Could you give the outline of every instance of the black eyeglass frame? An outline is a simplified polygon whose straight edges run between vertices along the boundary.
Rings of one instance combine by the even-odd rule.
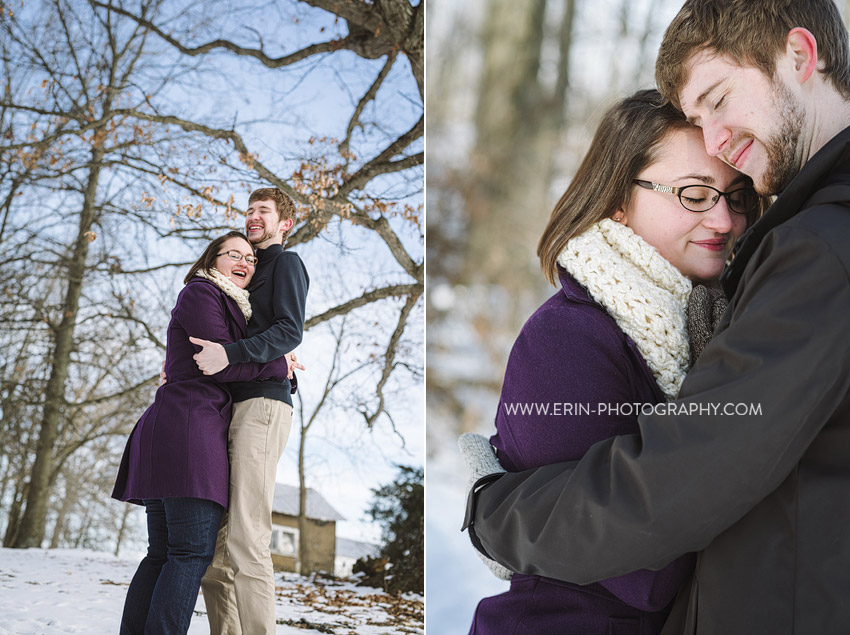
[[[676,195],[682,207],[688,211],[696,213],[701,213],[709,211],[719,202],[721,196],[725,198],[730,211],[736,214],[745,215],[752,213],[758,208],[759,200],[758,196],[753,187],[749,186],[742,187],[728,192],[721,191],[711,186],[703,184],[696,184],[679,187],[674,187],[640,179],[634,179],[633,183],[639,186],[659,193]],[[705,209],[699,210],[692,209],[686,205],[682,198],[682,193],[689,188],[706,188],[714,191],[719,195],[710,206]],[[754,199],[754,203],[751,209],[740,211],[736,209],[737,203],[732,200],[730,196],[743,190],[750,190],[755,194]]]
[[[258,257],[251,255],[245,255],[236,250],[229,250],[217,254],[216,257],[226,255],[232,260],[239,262],[244,258],[247,264],[254,266],[258,263]],[[237,254],[237,257],[231,254]]]

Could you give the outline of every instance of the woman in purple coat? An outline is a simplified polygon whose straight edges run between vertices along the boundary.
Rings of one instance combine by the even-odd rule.
[[[641,91],[615,105],[604,117],[584,161],[554,211],[537,248],[542,268],[551,283],[558,279],[560,290],[531,316],[520,332],[508,361],[496,419],[497,434],[490,438],[500,462],[510,472],[557,462],[579,459],[593,443],[613,435],[637,433],[640,408],[673,400],[690,365],[686,312],[693,283],[711,284],[719,275],[732,245],[762,205],[748,178],[705,152],[701,134],[653,91]],[[525,574],[513,574],[509,592],[479,602],[470,633],[480,635],[575,633],[585,635],[653,635],[661,632],[670,603],[693,568],[694,558],[688,554],[658,571],[644,570],[583,586]]]
[[[213,240],[187,274],[168,327],[165,372],[169,380],[158,389],[153,404],[144,412],[128,439],[112,497],[146,506],[149,547],[127,591],[120,634],[184,634],[188,629],[202,577],[212,558],[222,514],[227,509],[229,473],[227,435],[231,414],[231,401],[226,382],[287,376],[287,364],[284,358],[265,364],[233,364],[213,376],[206,376],[197,368],[193,355],[201,349],[189,342],[189,336],[226,344],[246,337],[246,325],[251,313],[246,287],[253,274],[256,260],[252,246],[242,233],[234,231]]]

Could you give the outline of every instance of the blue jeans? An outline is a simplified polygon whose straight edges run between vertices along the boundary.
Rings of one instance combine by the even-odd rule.
[[[201,580],[214,555],[217,533],[224,509],[218,503],[198,498],[167,498],[159,500],[145,500],[149,544],[147,554],[138,567],[127,592],[120,630],[120,635],[184,635],[188,630],[198,595]]]

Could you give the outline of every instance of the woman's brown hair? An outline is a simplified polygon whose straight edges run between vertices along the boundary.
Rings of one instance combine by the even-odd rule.
[[[247,237],[241,232],[234,230],[213,240],[206,248],[199,258],[192,266],[184,279],[184,284],[187,284],[195,275],[201,269],[208,272],[212,269],[223,243],[232,238],[240,238],[250,245],[253,254],[254,249]]]
[[[618,102],[606,112],[601,121],[588,151],[570,184],[556,205],[539,242],[537,253],[543,271],[550,283],[554,284],[557,273],[557,258],[570,239],[581,234],[595,223],[629,204],[633,189],[633,179],[656,158],[659,145],[670,132],[690,127],[683,114],[677,110],[654,89],[640,91]]]

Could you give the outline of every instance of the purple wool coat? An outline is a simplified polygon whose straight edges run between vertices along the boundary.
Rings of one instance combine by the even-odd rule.
[[[540,307],[523,326],[509,357],[496,418],[497,433],[490,439],[507,471],[519,471],[552,463],[579,459],[594,442],[616,435],[638,433],[637,409],[623,404],[661,403],[666,399],[634,342],[621,330],[613,318],[564,270],[559,269],[562,289]],[[508,592],[481,600],[477,608],[471,630],[473,635],[548,635],[554,633],[573,633],[585,635],[656,635],[661,631],[676,593],[693,571],[695,557],[690,553],[658,571],[643,570],[584,586],[532,575],[514,574]]]
[[[227,435],[231,417],[231,398],[225,383],[275,377],[280,380],[287,376],[287,367],[285,357],[266,364],[246,363],[233,364],[213,376],[205,376],[198,368],[192,356],[201,348],[190,343],[188,337],[192,336],[224,344],[246,337],[246,321],[236,302],[207,279],[193,278],[180,292],[168,327],[165,370],[168,381],[157,390],[154,402],[139,419],[127,442],[112,495],[115,499],[140,504],[142,500],[175,497],[192,497],[212,500],[227,508],[229,475]]]

